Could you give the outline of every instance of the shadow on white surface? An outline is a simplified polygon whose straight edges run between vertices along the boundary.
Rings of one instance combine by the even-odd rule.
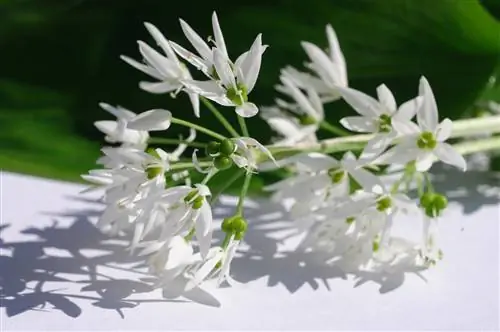
[[[88,300],[96,307],[117,312],[121,317],[125,317],[124,310],[149,302],[187,302],[183,300],[151,299],[151,278],[144,272],[143,259],[128,254],[126,237],[108,237],[95,228],[91,220],[101,213],[102,207],[99,202],[84,197],[68,196],[66,200],[77,200],[91,207],[87,209],[51,213],[54,219],[53,226],[38,228],[34,226],[24,229],[21,233],[31,235],[35,240],[12,242],[2,237],[2,233],[9,225],[0,226],[0,248],[9,254],[0,256],[0,306],[5,308],[7,316],[15,316],[31,310],[48,311],[58,310],[69,317],[79,317],[83,309],[73,300]],[[291,229],[283,211],[276,205],[267,201],[257,204],[249,204],[245,211],[250,222],[244,244],[233,262],[232,276],[244,284],[266,277],[268,287],[283,285],[291,293],[295,293],[307,284],[313,289],[323,288],[330,289],[329,283],[334,279],[349,279],[338,267],[324,265],[325,258],[317,253],[310,253],[285,243],[290,239]],[[485,174],[458,174],[448,173],[444,183],[437,177],[437,188],[450,193],[451,199],[461,205],[464,213],[472,213],[485,204],[498,204],[498,191],[492,191],[493,178]],[[354,288],[370,281],[379,284],[379,293],[387,293],[395,290],[404,284],[406,274],[420,272],[403,266],[394,273],[354,273]],[[190,293],[184,299],[210,306],[219,306],[217,300],[207,293]],[[234,201],[223,201],[215,210],[215,218],[224,218],[235,208]],[[57,219],[62,217],[74,219],[70,226],[59,226]],[[113,270],[134,273],[134,278],[124,278],[122,273],[114,275]],[[102,267],[108,267],[108,273],[100,272]],[[215,238],[220,241],[220,234],[216,234]],[[47,290],[46,284],[53,288]],[[73,287],[66,287],[69,282]],[[145,298],[138,298],[143,293]]]

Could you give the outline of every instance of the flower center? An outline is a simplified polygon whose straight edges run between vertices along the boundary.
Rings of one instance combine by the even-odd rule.
[[[433,150],[436,146],[437,145],[437,141],[433,133],[428,131],[421,133],[417,141],[417,146],[421,149],[429,150]]]
[[[382,212],[392,207],[392,201],[390,197],[386,196],[378,200],[377,203],[376,207],[378,211]]]
[[[345,171],[341,169],[333,168],[332,168],[328,170],[328,174],[330,178],[334,184],[337,184],[341,182],[345,176]]]
[[[201,208],[202,205],[204,200],[202,196],[198,194],[198,190],[193,190],[184,197],[184,202],[187,204],[191,204],[191,207],[196,210]]]
[[[390,132],[392,128],[392,120],[390,116],[386,114],[381,114],[378,121],[378,131],[384,133]]]
[[[300,116],[299,115],[298,119],[300,123],[300,124],[305,125],[312,125],[317,123],[317,121],[314,117],[310,115],[305,114]]]
[[[240,83],[238,83],[237,88],[231,87],[227,89],[226,93],[226,97],[231,100],[234,104],[240,106],[244,103],[248,101],[247,90],[246,86]]]

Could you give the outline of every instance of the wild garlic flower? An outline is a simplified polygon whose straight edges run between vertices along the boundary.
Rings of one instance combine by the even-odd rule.
[[[314,89],[324,102],[333,101],[339,99],[340,95],[337,89],[339,87],[348,87],[348,82],[346,64],[345,59],[340,47],[337,36],[331,25],[326,25],[326,33],[328,41],[328,50],[325,52],[318,46],[309,42],[303,41],[301,44],[309,58],[310,62],[306,63],[306,67],[314,73],[314,76],[299,71],[291,67],[285,68],[282,72],[282,76],[286,77],[291,80],[302,89]]]
[[[170,93],[174,96],[184,89],[181,81],[193,79],[188,69],[177,57],[170,43],[158,29],[150,23],[145,23],[145,26],[157,44],[166,55],[162,55],[158,52],[142,41],[138,41],[139,46],[139,50],[144,59],[145,64],[139,62],[129,57],[122,55],[120,58],[133,67],[158,80],[158,82],[140,82],[140,88],[151,93],[159,94]],[[198,94],[188,91],[187,93],[191,102],[195,114],[198,118],[200,115]]]
[[[466,167],[465,159],[449,144],[445,141],[451,136],[452,128],[452,121],[449,119],[445,119],[440,123],[438,123],[438,112],[436,102],[431,87],[426,79],[423,76],[420,81],[419,93],[422,98],[422,104],[417,112],[417,118],[418,126],[414,123],[410,121],[398,122],[393,123],[394,129],[402,136],[401,141],[379,158],[377,162],[382,162],[388,164],[405,164],[412,161],[416,161],[416,169],[420,172],[425,172],[430,168],[436,159],[465,171]]]
[[[112,143],[122,143],[132,147],[144,147],[149,137],[149,131],[167,130],[170,126],[171,114],[169,111],[160,109],[149,110],[138,115],[120,106],[114,107],[105,103],[99,103],[100,107],[115,116],[118,120],[114,121],[98,121],[94,123],[97,129],[106,134],[105,141]]]
[[[249,51],[242,54],[233,64],[224,52],[217,48],[213,49],[213,61],[217,79],[206,81],[185,80],[183,82],[188,90],[199,94],[223,106],[233,106],[238,115],[244,117],[253,117],[258,113],[258,109],[256,105],[248,101],[248,96],[253,89],[257,80],[261,65],[261,59],[266,47],[262,45],[261,35],[259,34],[252,45]]]

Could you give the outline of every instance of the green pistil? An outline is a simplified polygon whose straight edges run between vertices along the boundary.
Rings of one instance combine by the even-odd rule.
[[[378,125],[379,123],[378,130],[379,132],[386,133],[391,131],[392,127],[392,120],[390,116],[386,114],[382,114],[381,116],[380,114]]]
[[[146,171],[147,177],[149,180],[153,179],[162,174],[163,174],[163,169],[160,167],[149,167],[145,169],[147,170]]]
[[[436,147],[437,143],[437,141],[435,138],[433,133],[431,132],[426,131],[426,132],[421,133],[417,141],[417,146],[421,149],[428,150],[432,150]]]
[[[377,201],[377,210],[381,212],[385,211],[391,207],[392,206],[392,202],[390,198],[391,197],[383,197]]]
[[[184,197],[184,202],[187,204],[191,204],[191,207],[196,210],[202,207],[204,199],[203,196],[198,196],[195,198],[196,195],[198,195],[198,191],[197,190],[193,190]]]
[[[231,100],[234,104],[240,106],[244,103],[248,101],[247,90],[246,86],[242,84],[238,84],[236,90],[232,87],[228,88],[226,92],[226,97]]]
[[[313,116],[305,114],[298,117],[298,119],[301,125],[312,125],[317,123],[317,121]]]
[[[353,217],[349,217],[345,220],[347,224],[351,225],[355,220],[355,218]]]
[[[345,176],[345,171],[340,169],[333,168],[328,170],[328,174],[333,183],[336,184],[340,183]]]

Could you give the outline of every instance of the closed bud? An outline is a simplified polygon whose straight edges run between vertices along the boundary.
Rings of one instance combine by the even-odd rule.
[[[443,210],[447,207],[448,203],[448,201],[446,197],[444,195],[440,194],[436,194],[434,198],[433,203],[434,207],[438,210]]]
[[[225,139],[220,143],[219,152],[224,155],[226,156],[230,156],[231,155],[235,152],[236,148],[236,147],[235,143],[231,140],[229,139]]]
[[[212,141],[208,143],[206,147],[206,154],[210,156],[218,155],[220,147],[220,143],[213,141]]]
[[[236,233],[245,233],[247,229],[247,224],[246,220],[241,217],[238,217],[234,219],[232,225],[232,230]]]
[[[223,232],[228,233],[232,232],[232,226],[233,220],[237,218],[237,216],[233,216],[231,217],[225,218],[222,223],[221,228]]]
[[[426,207],[431,206],[432,202],[433,203],[435,195],[434,193],[426,192],[420,198],[420,205],[425,208]]]
[[[226,156],[217,156],[219,157],[215,157],[213,161],[215,167],[219,170],[225,170],[231,167],[233,163],[232,159]]]

